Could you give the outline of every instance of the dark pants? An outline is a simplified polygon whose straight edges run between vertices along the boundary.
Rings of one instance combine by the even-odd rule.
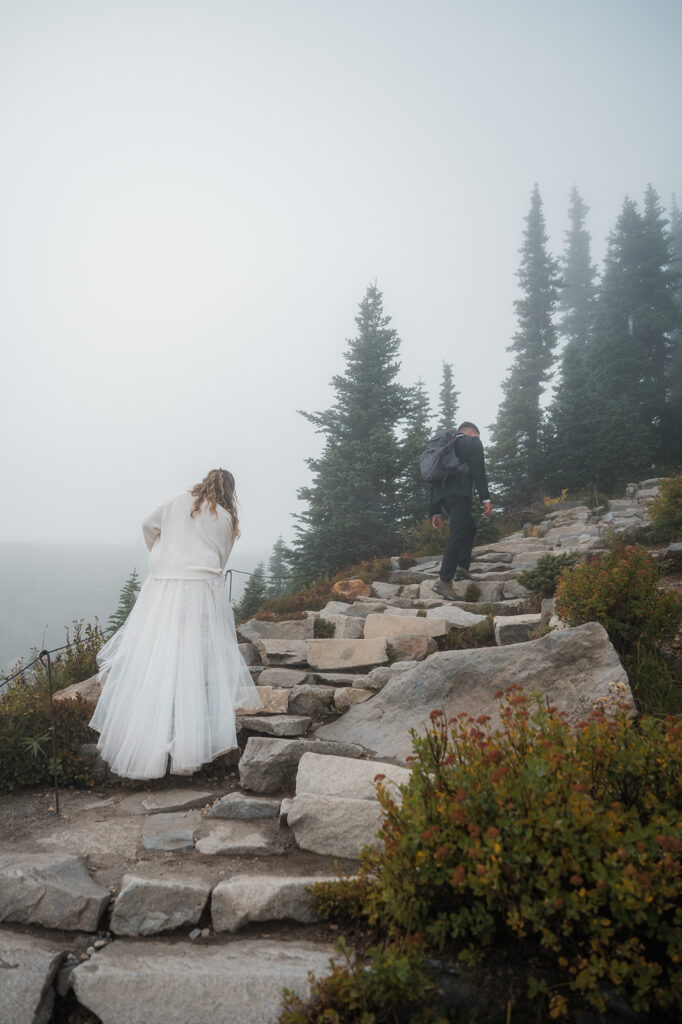
[[[468,570],[470,565],[473,543],[477,529],[477,525],[471,514],[472,502],[469,497],[455,496],[444,500],[443,505],[448,514],[450,529],[450,537],[444,555],[440,570],[440,578],[448,582],[452,580],[458,567]]]

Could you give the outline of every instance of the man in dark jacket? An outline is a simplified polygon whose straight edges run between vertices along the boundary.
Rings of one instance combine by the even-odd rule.
[[[432,485],[430,497],[430,512],[434,528],[440,530],[444,528],[445,517],[449,518],[450,535],[441,566],[438,581],[434,584],[433,591],[447,597],[453,597],[452,580],[458,581],[468,579],[474,536],[478,528],[472,516],[473,485],[484,505],[484,515],[489,516],[492,510],[487,481],[484,454],[479,431],[475,424],[465,421],[458,427],[455,448],[456,456],[469,466],[470,472],[453,472],[440,484]]]

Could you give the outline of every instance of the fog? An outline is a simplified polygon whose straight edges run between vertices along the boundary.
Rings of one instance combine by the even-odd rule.
[[[453,363],[462,416],[487,425],[494,420],[509,359],[519,248],[533,182],[540,183],[552,248],[561,251],[570,189],[575,183],[589,207],[594,258],[599,260],[625,195],[639,199],[650,180],[666,205],[681,188],[682,138],[679,128],[681,5],[675,0],[464,2],[457,0],[250,0],[163,1],[5,0],[0,5],[0,336],[2,340],[1,543],[136,546],[142,517],[166,496],[191,486],[217,464],[235,472],[244,531],[231,563],[244,571],[282,535],[290,541],[297,488],[309,481],[304,459],[319,451],[319,438],[296,410],[326,408],[366,284],[376,280],[403,344],[401,380],[408,385],[422,377],[435,400],[443,359]],[[13,602],[6,583],[0,596],[0,613]]]

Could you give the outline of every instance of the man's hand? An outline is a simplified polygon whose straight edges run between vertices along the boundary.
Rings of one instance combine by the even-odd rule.
[[[483,513],[485,517],[490,516],[492,511],[492,505],[491,500],[487,500],[483,502]]]
[[[439,515],[434,515],[432,518],[432,522],[433,528],[439,531],[443,529],[444,525],[444,519]]]

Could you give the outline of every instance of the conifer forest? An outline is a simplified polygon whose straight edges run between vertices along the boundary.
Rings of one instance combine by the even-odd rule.
[[[593,263],[587,220],[588,206],[576,188],[571,191],[563,249],[552,253],[546,231],[541,192],[534,186],[522,234],[515,313],[516,328],[508,346],[511,361],[502,384],[502,396],[485,454],[496,510],[514,512],[561,491],[593,503],[633,480],[680,471],[682,452],[682,214],[674,197],[667,212],[652,184],[639,202],[626,197],[610,234],[601,270]],[[290,551],[277,550],[277,577],[285,564],[298,583],[361,560],[405,550],[405,534],[423,522],[428,513],[428,488],[420,481],[418,457],[427,439],[438,430],[458,425],[457,350],[443,363],[437,405],[433,409],[424,380],[409,386],[400,383],[400,336],[384,309],[382,292],[371,284],[359,303],[355,336],[347,341],[344,372],[331,380],[335,400],[327,410],[302,413],[323,437],[322,454],[307,460],[312,480],[298,492],[304,508],[296,517],[296,537]]]

